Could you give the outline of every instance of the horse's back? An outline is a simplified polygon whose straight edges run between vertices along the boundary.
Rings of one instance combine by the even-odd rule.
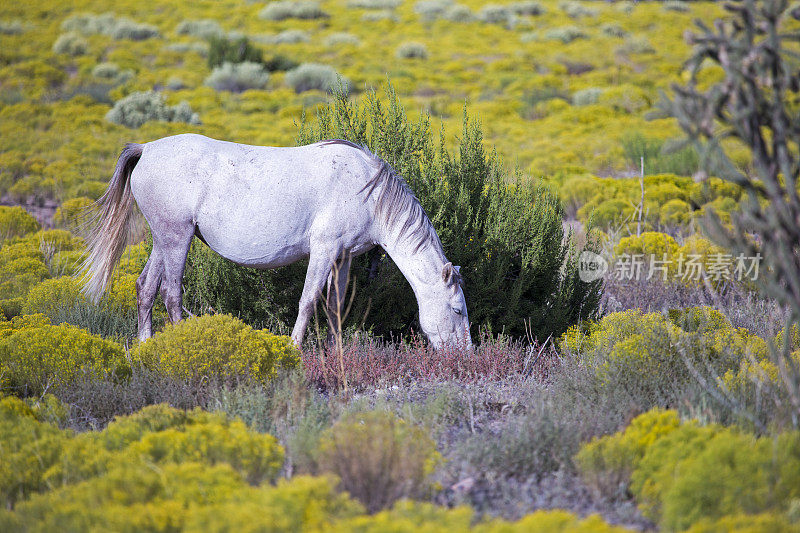
[[[308,255],[311,238],[317,233],[319,238],[349,238],[348,247],[365,238],[371,219],[359,192],[375,168],[360,150],[346,145],[312,145],[288,148],[254,146],[216,140],[193,134],[182,134],[145,144],[140,161],[131,177],[131,187],[138,204],[151,226],[178,222],[195,228],[212,248],[225,257],[242,264],[271,267],[290,263]]]

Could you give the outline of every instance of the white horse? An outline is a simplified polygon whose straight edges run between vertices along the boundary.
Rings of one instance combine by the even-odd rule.
[[[191,239],[195,235],[220,255],[241,265],[265,269],[280,267],[308,257],[309,263],[292,338],[300,346],[317,299],[327,280],[329,313],[339,316],[345,293],[337,289],[346,284],[351,258],[380,245],[396,263],[412,287],[418,302],[420,326],[435,347],[448,342],[470,344],[468,316],[458,267],[446,260],[439,238],[418,200],[390,166],[365,148],[343,140],[331,140],[294,148],[260,147],[220,141],[193,134],[179,134],[144,144],[128,144],[122,151],[108,189],[96,204],[98,209],[88,241],[89,254],[83,266],[86,294],[96,302],[106,289],[115,266],[124,250],[131,227],[134,199],[150,226],[154,248],[137,282],[138,332],[142,342],[152,335],[152,308],[159,288],[171,322],[182,319],[181,283]]]

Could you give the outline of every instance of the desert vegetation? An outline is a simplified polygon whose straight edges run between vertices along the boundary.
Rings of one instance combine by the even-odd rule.
[[[0,481],[0,530],[251,530],[702,531],[797,531],[800,525],[800,299],[797,91],[797,9],[780,0],[716,2],[351,0],[196,3],[156,0],[150,3],[82,1],[0,5]],[[123,142],[145,142],[183,131],[249,144],[293,145],[340,137],[367,146],[403,176],[431,218],[449,259],[461,266],[475,347],[448,346],[436,351],[421,337],[413,292],[391,260],[379,248],[353,261],[343,333],[331,344],[322,305],[301,347],[288,338],[306,271],[303,262],[273,271],[257,271],[228,263],[195,238],[183,282],[185,320],[170,325],[161,302],[154,311],[155,336],[143,344],[136,340],[136,283],[153,243],[143,222],[117,265],[107,294],[97,304],[84,297],[79,269],[86,256],[83,223],[106,186]]]

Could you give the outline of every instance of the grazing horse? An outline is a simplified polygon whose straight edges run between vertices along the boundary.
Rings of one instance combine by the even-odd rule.
[[[180,134],[144,144],[127,144],[121,154],[107,190],[96,204],[97,210],[88,239],[89,254],[83,265],[86,295],[96,302],[101,297],[124,250],[132,224],[134,199],[152,230],[153,250],[136,284],[139,338],[143,341],[152,335],[152,308],[159,289],[172,323],[182,319],[182,279],[191,239],[195,235],[223,257],[241,265],[265,269],[277,268],[308,257],[309,262],[292,339],[300,346],[316,302],[327,280],[329,316],[340,316],[351,258],[380,245],[393,260],[410,284],[418,301],[420,326],[435,348],[445,343],[470,343],[468,316],[458,268],[445,258],[440,240],[417,198],[391,167],[364,147],[342,140],[331,140],[293,148],[263,147],[221,141],[194,134]]]

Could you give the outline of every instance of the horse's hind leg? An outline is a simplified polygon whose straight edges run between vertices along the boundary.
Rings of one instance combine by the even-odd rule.
[[[163,259],[163,273],[160,290],[170,321],[176,323],[182,319],[182,299],[181,284],[191,240],[194,234],[194,226],[191,222],[172,229],[168,233],[159,235],[158,240],[154,234],[154,249],[158,248]]]
[[[154,249],[151,254],[142,272],[136,282],[137,300],[138,328],[138,336],[141,341],[147,340],[152,334],[152,310],[156,295],[160,285],[163,273],[163,264],[162,259],[158,251]]]

